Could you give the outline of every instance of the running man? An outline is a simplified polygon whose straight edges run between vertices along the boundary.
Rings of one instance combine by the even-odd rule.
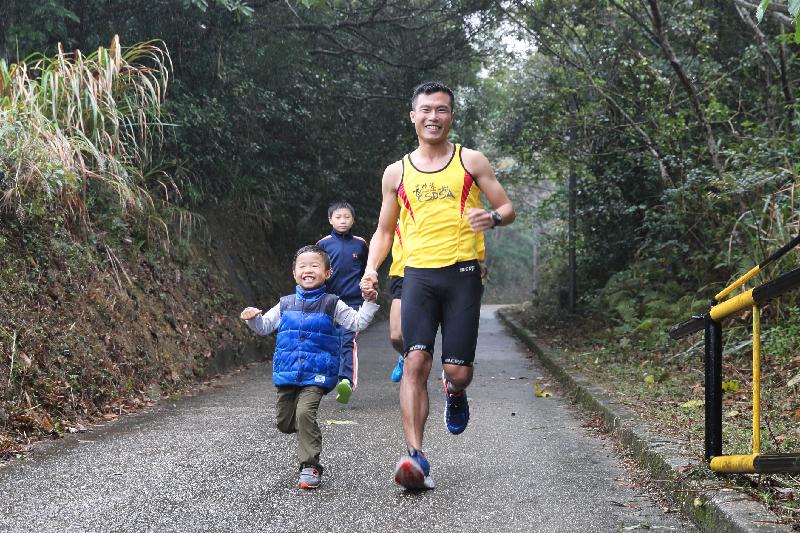
[[[479,235],[485,230],[512,223],[516,215],[507,194],[496,178],[488,159],[480,152],[449,142],[448,136],[453,120],[454,93],[442,83],[428,82],[417,87],[412,95],[410,117],[418,139],[418,148],[386,168],[382,180],[382,204],[377,228],[370,245],[364,279],[377,288],[377,270],[389,252],[398,219],[403,219],[405,264],[401,311],[401,327],[406,356],[400,388],[400,410],[408,454],[401,458],[395,470],[395,482],[409,489],[429,489],[434,487],[429,463],[422,449],[424,431],[429,412],[427,382],[432,366],[435,338],[438,328],[442,328],[442,378],[445,395],[445,424],[452,434],[465,431],[469,418],[466,390],[472,379],[482,291],[478,251]],[[481,192],[491,206],[490,211],[481,207]]]

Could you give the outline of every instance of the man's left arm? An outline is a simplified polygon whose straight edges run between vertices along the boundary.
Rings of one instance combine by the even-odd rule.
[[[467,219],[474,232],[481,232],[497,226],[502,226],[510,224],[514,221],[516,215],[513,206],[504,189],[496,177],[491,165],[485,155],[475,150],[463,149],[462,156],[465,168],[469,172],[492,207],[490,210],[472,208],[468,213]]]

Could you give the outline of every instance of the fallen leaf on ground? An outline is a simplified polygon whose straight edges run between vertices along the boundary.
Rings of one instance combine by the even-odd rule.
[[[740,388],[738,381],[734,380],[727,380],[722,382],[722,388],[723,392],[730,392],[734,393],[739,392]]]
[[[534,383],[534,392],[536,396],[536,397],[545,398],[551,397],[552,395],[550,392],[544,389],[539,387],[538,383]]]
[[[695,400],[690,400],[680,404],[680,407],[687,408],[693,408],[700,407],[704,405],[704,400],[694,399]]]
[[[325,421],[329,425],[355,425],[358,423],[357,422],[350,420],[341,420],[329,419]]]

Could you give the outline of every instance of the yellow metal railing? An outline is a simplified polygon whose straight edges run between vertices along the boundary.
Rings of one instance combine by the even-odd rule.
[[[800,454],[760,454],[760,417],[761,413],[760,394],[761,335],[760,308],[766,302],[800,286],[800,267],[792,270],[771,281],[734,296],[728,297],[757,274],[768,264],[776,260],[795,246],[800,243],[800,235],[718,293],[706,315],[696,316],[670,329],[670,337],[677,339],[701,330],[705,329],[705,454],[712,471],[723,473],[755,473],[800,472]],[[752,405],[752,454],[724,455],[722,451],[722,363],[721,320],[747,308],[752,308],[752,377],[753,382]]]

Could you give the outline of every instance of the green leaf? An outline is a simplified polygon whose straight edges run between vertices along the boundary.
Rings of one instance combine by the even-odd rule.
[[[654,375],[653,374],[649,374],[645,376],[644,381],[647,384],[654,384],[656,380]]]
[[[762,0],[759,5],[756,11],[756,16],[758,21],[761,22],[768,6],[769,4],[769,0]]]
[[[694,400],[690,400],[681,404],[680,403],[680,407],[689,409],[694,408],[700,407],[704,405],[704,400],[695,399]]]

